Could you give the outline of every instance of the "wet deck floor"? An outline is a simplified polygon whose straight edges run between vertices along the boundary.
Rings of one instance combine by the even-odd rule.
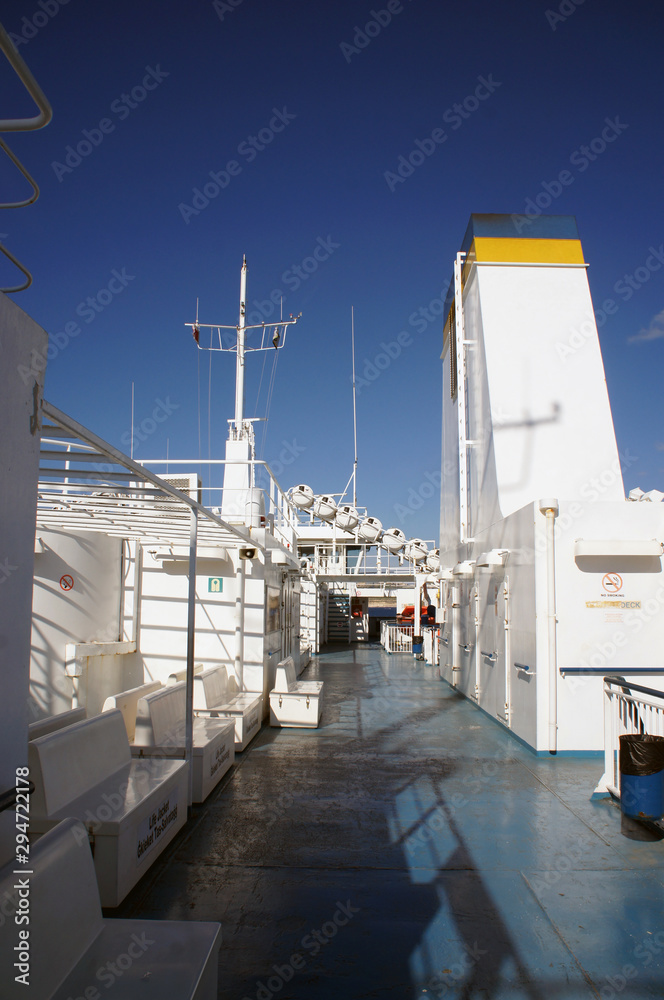
[[[603,768],[602,759],[538,758],[436,677],[436,670],[404,654],[388,656],[379,647],[331,647],[314,660],[304,676],[325,680],[325,710],[319,731],[263,729],[204,806],[194,807],[191,821],[115,915],[220,921],[222,925],[218,996],[224,1000],[307,1000],[434,997],[551,1000],[617,996],[634,1000],[664,996],[664,844],[635,824],[621,833],[621,812],[611,800],[590,800]]]

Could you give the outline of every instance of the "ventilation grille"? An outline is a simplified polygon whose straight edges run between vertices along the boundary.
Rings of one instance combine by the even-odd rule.
[[[193,499],[202,505],[202,482],[198,474],[163,475],[159,477],[173,487],[187,494]]]

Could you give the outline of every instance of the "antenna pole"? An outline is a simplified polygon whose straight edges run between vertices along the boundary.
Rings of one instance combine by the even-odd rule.
[[[134,383],[132,380],[131,387],[131,437],[130,454],[130,458],[133,459],[134,439]]]
[[[357,479],[356,481],[358,460],[357,451],[357,427],[356,404],[355,360],[354,314],[354,308],[352,305],[351,310],[352,357],[352,380],[353,402],[354,440],[354,456],[353,479],[353,506],[357,505]]]
[[[236,380],[235,415],[235,426],[237,435],[241,437],[243,424],[244,390],[245,356],[246,293],[247,267],[246,256],[243,256],[243,263],[241,271],[240,310],[237,337]]]

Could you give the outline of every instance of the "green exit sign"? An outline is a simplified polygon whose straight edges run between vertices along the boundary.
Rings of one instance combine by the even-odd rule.
[[[223,578],[215,577],[209,577],[208,580],[208,593],[221,593],[223,590]]]

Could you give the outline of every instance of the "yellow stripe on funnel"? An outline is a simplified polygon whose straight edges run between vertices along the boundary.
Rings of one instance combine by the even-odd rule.
[[[585,264],[580,240],[475,237],[467,259],[482,262],[522,262],[568,264]]]

